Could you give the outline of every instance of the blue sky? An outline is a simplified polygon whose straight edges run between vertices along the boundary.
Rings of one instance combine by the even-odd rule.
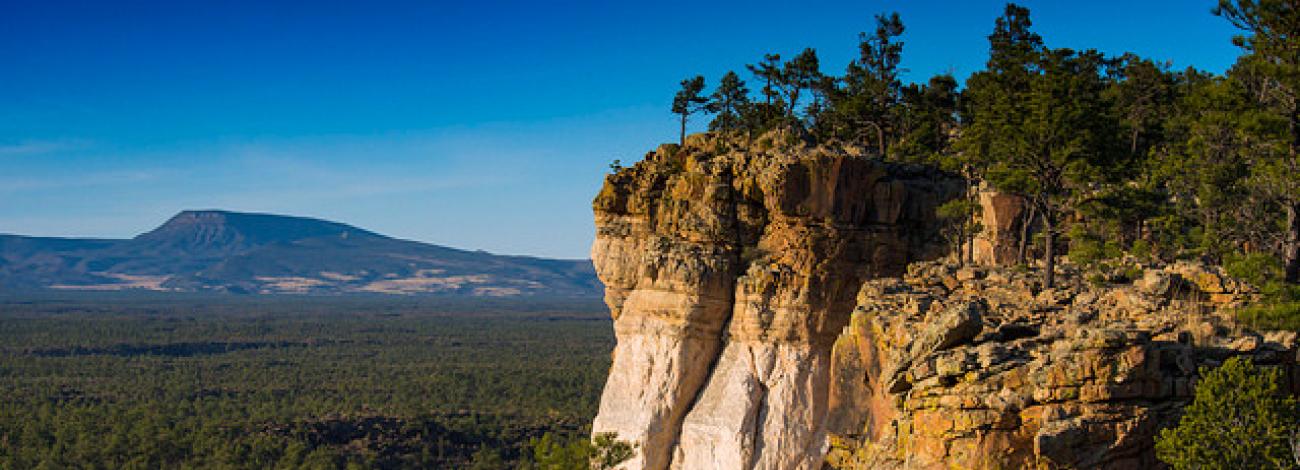
[[[809,46],[818,49],[825,73],[839,73],[856,52],[857,33],[871,29],[874,13],[899,10],[907,27],[903,64],[911,81],[950,71],[961,78],[982,67],[987,55],[987,36],[1004,3],[991,1],[722,2],[264,2],[0,1],[0,233],[52,236],[130,237],[155,226],[179,210],[213,208],[322,217],[409,239],[500,253],[585,258],[593,233],[589,205],[611,160],[635,161],[659,143],[675,140],[675,123],[667,105],[680,79],[698,73],[712,80],[774,51],[789,55]],[[1037,30],[1051,47],[1097,48],[1112,55],[1127,51],[1216,72],[1223,72],[1237,56],[1227,22],[1208,13],[1214,0],[1125,1],[1100,0],[1087,2],[1027,1]]]

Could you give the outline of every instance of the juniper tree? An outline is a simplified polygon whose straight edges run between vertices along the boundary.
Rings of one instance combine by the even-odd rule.
[[[1157,457],[1177,470],[1188,469],[1285,469],[1300,468],[1300,455],[1296,454],[1292,442],[1300,432],[1300,405],[1282,386],[1282,376],[1279,369],[1256,367],[1250,359],[1238,356],[1229,359],[1216,369],[1201,368],[1193,402],[1186,408],[1177,426],[1162,430],[1156,439],[1155,448]]]

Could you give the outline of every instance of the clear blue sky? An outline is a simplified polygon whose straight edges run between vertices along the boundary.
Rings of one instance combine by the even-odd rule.
[[[856,52],[857,33],[870,29],[876,12],[899,11],[907,27],[903,64],[911,81],[949,70],[961,79],[984,64],[989,33],[1002,1],[701,2],[490,2],[227,2],[0,0],[0,233],[52,236],[131,237],[181,210],[211,208],[314,216],[348,223],[398,237],[502,253],[585,258],[592,235],[590,203],[611,160],[634,161],[657,144],[677,137],[667,103],[681,78],[698,72],[713,81],[728,69],[741,70],[767,52],[792,53],[809,46],[819,50],[825,72],[838,74]],[[1051,47],[1096,48],[1113,55],[1126,51],[1216,72],[1223,72],[1237,56],[1227,23],[1209,13],[1213,0],[1028,2],[1036,29]]]

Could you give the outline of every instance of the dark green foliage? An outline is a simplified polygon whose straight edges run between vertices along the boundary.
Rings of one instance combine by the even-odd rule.
[[[981,207],[968,198],[958,198],[947,201],[936,209],[936,216],[944,226],[941,232],[952,248],[959,251],[963,244],[977,233],[982,227],[975,221]],[[957,252],[956,257],[961,263],[965,258],[963,253]]]
[[[708,98],[701,95],[705,87],[705,79],[701,76],[696,76],[682,81],[681,88],[674,97],[672,102],[671,111],[680,116],[680,139],[679,144],[684,144],[686,127],[689,116],[698,112],[707,110],[709,102]]]
[[[815,50],[807,48],[783,64],[780,75],[780,79],[777,83],[786,107],[784,115],[788,120],[791,127],[799,126],[798,117],[798,106],[803,95],[821,83],[820,63]],[[806,111],[804,116],[816,116],[821,103],[816,98]]]
[[[879,156],[884,156],[893,139],[899,133],[901,113],[899,106],[901,100],[902,86],[899,76],[903,43],[895,39],[904,32],[905,28],[898,14],[876,15],[876,28],[872,34],[860,33],[859,57],[849,64],[842,80],[844,87],[829,92],[832,107],[827,116],[828,128],[823,132],[855,142],[860,142],[874,148]]]
[[[1175,469],[1284,469],[1300,467],[1290,442],[1300,433],[1300,404],[1280,387],[1280,370],[1256,367],[1248,358],[1232,357],[1217,369],[1202,368],[1193,403],[1186,408],[1183,416],[1176,427],[1162,430],[1156,441],[1157,456]]]
[[[1087,226],[1083,224],[1076,224],[1069,230],[1070,250],[1070,261],[1089,267],[1097,267],[1098,263],[1120,257],[1123,253],[1123,249],[1112,234],[1106,230]]]
[[[1283,260],[1285,280],[1292,284],[1300,283],[1300,176],[1300,111],[1300,11],[1295,2],[1282,0],[1221,0],[1214,11],[1245,33],[1234,38],[1234,43],[1245,51],[1229,73],[1231,79],[1242,84],[1255,108],[1244,116],[1240,127],[1255,141],[1246,155],[1250,171],[1247,182],[1253,196],[1264,206],[1285,214],[1280,226],[1271,232],[1282,234],[1274,243]]]
[[[965,168],[954,156],[952,150],[952,133],[957,127],[956,115],[958,103],[957,81],[953,76],[945,74],[932,77],[925,85],[910,84],[902,89],[902,103],[899,110],[898,137],[890,146],[888,153],[892,160],[929,164],[965,174]]]
[[[1069,247],[1075,260],[1114,258],[1116,251],[1135,250],[1141,260],[1201,259],[1215,263],[1236,252],[1272,254],[1283,261],[1283,279],[1293,285],[1300,281],[1300,169],[1300,21],[1300,8],[1287,1],[1221,0],[1215,12],[1243,31],[1234,41],[1245,52],[1227,75],[1218,76],[1191,69],[1173,72],[1168,63],[1128,53],[1108,58],[1095,50],[1049,49],[1034,30],[1028,8],[1009,3],[993,25],[986,68],[967,76],[960,92],[957,78],[940,74],[921,84],[901,81],[904,26],[898,14],[876,15],[874,31],[859,34],[859,53],[840,77],[821,74],[815,50],[809,49],[784,62],[774,53],[748,68],[762,84],[761,99],[748,103],[735,74],[727,74],[713,102],[719,114],[710,129],[724,134],[742,132],[763,147],[797,142],[835,142],[856,147],[880,158],[934,165],[963,176],[972,186],[983,185],[1027,199],[1033,223],[1021,224],[1019,258],[1042,256],[1049,285],[1057,253]],[[792,132],[764,134],[778,127]]]
[[[528,458],[522,463],[521,468],[531,470],[609,470],[632,457],[636,449],[627,442],[618,440],[614,433],[601,433],[590,439],[585,436],[577,436],[566,439],[547,433],[539,439],[533,439],[530,443],[531,452]]]
[[[302,298],[274,299],[197,298],[190,300],[128,296],[97,298],[77,296],[56,300],[0,302],[0,455],[0,468],[296,468],[465,468],[473,464],[513,466],[527,456],[529,440],[549,433],[562,438],[587,437],[614,341],[604,309],[596,302],[549,301],[505,302],[487,300]]]
[[[991,51],[988,71],[974,74],[969,82],[968,107],[963,148],[984,172],[986,179],[1002,190],[1024,194],[1036,208],[1043,225],[1047,266],[1044,270],[1047,286],[1052,286],[1054,278],[1053,262],[1061,213],[1073,207],[1082,190],[1097,181],[1110,156],[1106,147],[1112,134],[1107,103],[1103,96],[1107,84],[1104,75],[1106,60],[1096,51],[1077,52],[1067,49],[1043,49],[1037,36],[1029,31],[1028,10],[1009,4],[990,37]]]
[[[1257,286],[1262,293],[1260,301],[1237,312],[1237,318],[1257,329],[1284,329],[1300,332],[1300,287],[1284,281],[1285,274],[1282,261],[1268,254],[1254,253],[1242,255],[1233,255],[1226,258],[1224,266],[1229,274]]]
[[[736,73],[729,71],[721,80],[718,87],[711,96],[708,106],[708,110],[716,115],[714,119],[709,125],[710,130],[727,134],[737,132],[745,126],[741,116],[748,111],[751,106],[748,96],[749,91]]]

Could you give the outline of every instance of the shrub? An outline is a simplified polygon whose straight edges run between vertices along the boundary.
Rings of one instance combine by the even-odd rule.
[[[1277,303],[1265,302],[1239,310],[1236,314],[1238,320],[1256,329],[1269,330],[1288,330],[1300,332],[1300,302],[1283,302]]]
[[[1226,271],[1232,276],[1250,283],[1260,288],[1261,298],[1259,302],[1237,312],[1238,319],[1258,329],[1282,329],[1300,331],[1300,287],[1283,282],[1283,267],[1278,259],[1268,254],[1256,253],[1255,254],[1235,255],[1226,257],[1224,265]]]
[[[1148,260],[1152,257],[1153,253],[1150,243],[1145,240],[1139,239],[1134,241],[1130,249],[1130,253],[1135,257],[1141,260]]]
[[[1096,268],[1099,262],[1120,257],[1123,253],[1121,245],[1111,235],[1079,224],[1074,226],[1069,230],[1068,235],[1070,241],[1069,254],[1070,260],[1079,264],[1092,268]]]
[[[1260,287],[1282,278],[1283,272],[1283,266],[1277,258],[1268,254],[1259,253],[1241,254],[1227,256],[1224,263],[1225,270],[1232,276]]]
[[[1131,265],[1126,267],[1122,273],[1122,276],[1126,281],[1131,282],[1141,279],[1145,273],[1141,266]]]
[[[1216,369],[1201,368],[1202,379],[1196,388],[1194,401],[1190,404],[1176,427],[1162,430],[1157,438],[1156,456],[1176,469],[1186,469],[1299,468],[1290,441],[1300,430],[1300,409],[1295,398],[1288,395],[1279,385],[1280,370],[1272,369],[1259,369],[1247,358],[1233,357]]]
[[[526,469],[549,470],[609,470],[632,457],[636,447],[624,441],[618,441],[615,433],[600,433],[590,440],[583,436],[566,440],[558,437],[548,432],[540,438],[531,440],[531,457],[520,467]]]

